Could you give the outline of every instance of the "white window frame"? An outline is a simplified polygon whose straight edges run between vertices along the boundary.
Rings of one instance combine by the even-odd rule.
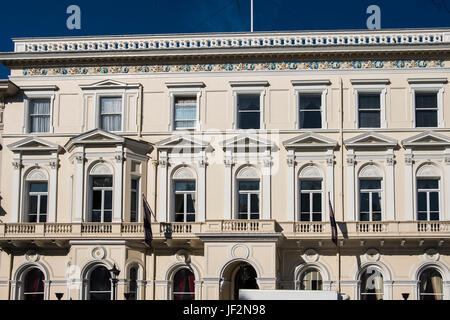
[[[383,178],[381,177],[377,178],[369,177],[371,178],[362,177],[358,177],[358,221],[365,222],[380,222],[385,220],[384,217],[384,193],[383,191],[384,187]],[[379,192],[381,197],[380,201],[381,213],[381,220],[379,221],[374,221],[373,219],[372,204],[372,197],[373,193],[376,193]],[[361,196],[361,192],[368,193],[369,193],[369,220],[365,221],[361,221],[361,202],[360,200]],[[362,180],[375,180],[380,181],[380,188],[378,189],[361,189],[360,184],[361,179]]]
[[[238,220],[261,220],[262,218],[262,210],[261,212],[262,206],[262,189],[262,183],[261,178],[237,178],[236,181],[236,202],[235,219]],[[247,210],[247,219],[239,219],[239,214],[242,214],[239,210],[239,206],[240,196],[242,194],[247,194],[248,207]],[[259,185],[259,189],[257,190],[253,190],[241,191],[239,188],[239,182],[242,181],[258,181]],[[257,219],[252,219],[250,218],[252,213],[251,210],[251,194],[257,194],[258,196],[258,210],[259,218]]]
[[[423,130],[437,128],[445,128],[445,122],[443,112],[444,109],[443,102],[444,85],[430,84],[411,84],[410,87],[411,96],[412,112],[412,128],[418,128]],[[437,93],[437,127],[416,127],[416,111],[415,98],[416,92],[429,93]]]
[[[354,85],[353,88],[354,99],[355,119],[354,123],[355,125],[355,129],[366,130],[379,129],[383,129],[387,128],[386,111],[386,94],[387,92],[386,85],[372,85],[368,84],[366,85]],[[380,93],[380,127],[369,128],[369,127],[360,128],[359,119],[359,93]]]
[[[430,209],[429,192],[438,192],[439,215],[439,220],[437,220],[438,221],[442,221],[443,217],[443,198],[441,192],[442,194],[442,181],[441,177],[437,176],[436,177],[416,176],[415,183],[416,208],[415,213],[415,221],[436,221],[436,220],[430,220]],[[419,199],[418,198],[419,190],[417,182],[419,180],[438,180],[438,189],[419,189],[422,190],[427,190],[427,220],[418,220],[419,211],[418,208],[419,208],[418,203]]]
[[[89,192],[89,204],[88,208],[89,208],[87,217],[89,222],[92,222],[92,218],[93,204],[94,191],[102,191],[101,215],[100,223],[112,223],[114,220],[114,186],[115,180],[113,174],[89,174],[89,184],[88,188]],[[105,201],[104,191],[108,191],[110,190],[112,194],[111,217],[111,222],[104,222],[104,199]],[[112,178],[112,187],[93,187],[93,179],[96,177],[105,177],[110,175]]]
[[[101,99],[104,98],[121,98],[121,130],[115,131],[109,131],[119,133],[127,131],[125,129],[126,120],[125,122],[125,113],[124,111],[126,106],[125,103],[125,91],[123,90],[109,90],[106,92],[101,92],[95,93],[96,106],[95,111],[95,118],[96,128],[101,129],[101,117],[100,113],[101,107]]]
[[[172,219],[171,219],[174,223],[176,220],[176,211],[175,213],[176,207],[176,199],[175,199],[177,194],[182,194],[184,203],[183,206],[184,206],[183,219],[183,223],[190,223],[197,222],[198,220],[198,198],[197,194],[198,186],[197,179],[183,179],[179,178],[181,179],[172,179],[172,193],[173,199],[172,204]],[[192,213],[187,212],[187,195],[192,193],[195,197],[194,217],[194,221],[190,222],[187,221],[187,215]],[[176,182],[180,182],[184,181],[195,182],[195,190],[193,191],[176,191]]]
[[[49,185],[48,180],[27,180],[25,181],[26,187],[26,196],[25,194],[26,199],[24,209],[24,215],[23,220],[27,222],[28,223],[33,223],[28,221],[29,219],[30,196],[36,196],[38,197],[37,206],[37,221],[34,223],[42,223],[39,218],[41,214],[40,211],[40,204],[42,196],[47,196],[47,201],[46,218],[46,222],[48,222],[49,214]],[[31,192],[30,189],[30,185],[33,183],[47,183],[47,192]]]
[[[306,130],[315,130],[326,129],[328,128],[327,117],[327,97],[328,91],[327,87],[323,86],[318,86],[311,85],[307,86],[294,86],[294,91],[296,104],[295,121],[295,129]],[[321,128],[300,128],[300,94],[321,94],[321,106],[320,110],[321,114]]]
[[[305,177],[299,176],[298,179],[298,206],[297,221],[300,222],[321,222],[325,221],[324,218],[325,206],[324,208],[325,202],[324,183],[324,179],[321,177]],[[308,221],[302,221],[301,218],[301,194],[304,194],[302,193],[310,194],[310,220]],[[312,208],[313,208],[312,204],[313,200],[312,194],[321,194],[321,220],[319,221],[313,221],[313,213]],[[320,181],[321,183],[321,189],[319,190],[311,190],[303,191],[301,187],[301,182],[304,181]]]
[[[26,91],[24,93],[24,107],[25,105],[24,120],[22,130],[23,134],[37,135],[41,135],[50,134],[54,132],[53,118],[54,111],[55,97],[55,91],[34,91],[30,92]],[[31,132],[30,111],[31,101],[35,99],[50,99],[50,103],[49,132]]]
[[[264,86],[251,86],[247,87],[233,87],[232,91],[233,99],[233,118],[232,129],[242,131],[255,130],[265,130],[264,114],[265,106],[264,102],[265,100],[266,90]],[[254,94],[260,96],[260,129],[240,129],[238,122],[238,94]]]
[[[170,116],[169,131],[201,131],[200,112],[200,102],[202,91],[200,87],[197,88],[183,87],[175,88],[170,88],[169,92],[170,102]],[[183,97],[185,96],[196,97],[197,102],[196,105],[196,126],[189,128],[175,128],[175,103],[176,97]]]

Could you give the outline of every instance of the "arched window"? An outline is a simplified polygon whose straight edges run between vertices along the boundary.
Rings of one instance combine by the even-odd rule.
[[[420,168],[417,173],[417,179],[416,183],[417,187],[417,219],[426,221],[435,220],[439,220],[440,214],[440,174],[438,170],[433,166],[429,165],[425,165]]]
[[[175,222],[195,222],[196,206],[196,178],[194,172],[190,169],[186,167],[182,167],[177,170],[173,175],[173,186],[174,208],[174,218]]]
[[[188,268],[184,268],[177,271],[174,276],[173,281],[173,300],[195,300],[195,276]]]
[[[112,170],[106,164],[98,163],[91,169],[90,174],[91,211],[88,219],[92,222],[112,222],[113,191],[113,177]]]
[[[23,280],[23,300],[44,300],[45,295],[44,290],[44,282],[45,278],[44,274],[40,269],[36,268],[30,268],[25,274]]]
[[[129,300],[137,300],[137,295],[138,291],[137,289],[138,271],[138,267],[134,265],[129,270],[129,286],[128,290],[129,296]]]
[[[238,200],[237,207],[237,219],[260,219],[260,196],[261,192],[260,187],[260,176],[258,172],[255,168],[251,167],[245,167],[239,171],[237,175],[237,196]]]
[[[323,208],[322,204],[323,196],[323,185],[322,176],[319,170],[315,167],[310,166],[305,168],[300,172],[299,177],[299,187],[300,195],[299,206],[300,210],[299,215],[299,221],[322,221],[322,212]]]
[[[89,285],[87,299],[90,300],[111,300],[111,284],[110,273],[108,269],[104,266],[97,266],[90,272],[88,282],[89,280]]]
[[[48,179],[46,174],[43,170],[39,169],[34,169],[30,172],[29,172],[26,178],[25,189],[26,190],[25,213],[24,218],[25,222],[33,222],[42,223],[47,222],[48,196]]]
[[[365,167],[360,171],[359,176],[359,221],[382,221],[382,175],[379,170],[379,169],[374,166],[370,165]]]
[[[320,273],[317,269],[313,268],[309,268],[300,274],[299,281],[299,289],[302,290],[322,290],[322,277]]]
[[[360,300],[383,300],[384,292],[384,287],[383,276],[379,269],[373,266],[369,266],[362,271],[360,275]]]
[[[442,274],[434,268],[430,267],[423,270],[420,275],[419,280],[420,296],[420,300],[443,300],[443,283]]]

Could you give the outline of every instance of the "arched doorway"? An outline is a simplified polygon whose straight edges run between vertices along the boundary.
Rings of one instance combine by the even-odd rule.
[[[222,273],[222,280],[220,290],[220,300],[239,300],[239,289],[259,289],[257,282],[258,274],[254,267],[250,264],[244,261],[235,261],[225,267]]]
[[[111,278],[109,270],[104,266],[100,265],[95,267],[90,271],[88,279],[89,282],[87,294],[87,300],[111,300]]]

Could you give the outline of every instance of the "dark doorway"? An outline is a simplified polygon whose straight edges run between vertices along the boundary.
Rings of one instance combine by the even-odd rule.
[[[238,268],[234,278],[234,299],[237,300],[239,299],[239,289],[259,289],[258,285],[256,280],[257,276],[255,269],[251,265],[247,264],[241,264]]]

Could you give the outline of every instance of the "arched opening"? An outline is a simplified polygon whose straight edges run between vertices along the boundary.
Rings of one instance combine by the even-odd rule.
[[[113,188],[114,184],[113,177],[113,172],[110,167],[103,163],[98,163],[91,168],[89,175],[90,185],[89,189],[90,209],[87,217],[89,222],[112,222],[113,202]]]
[[[256,219],[260,219],[261,203],[260,205],[261,187],[261,181],[259,173],[255,168],[247,166],[239,170],[236,179],[236,199],[237,197],[236,218],[239,219],[249,220]]]
[[[360,300],[383,300],[384,294],[384,285],[383,276],[379,269],[373,266],[369,266],[362,271],[360,275]]]
[[[241,263],[236,269],[234,273],[233,282],[233,299],[238,301],[239,297],[239,289],[259,289],[256,279],[257,278],[257,274],[254,268],[250,264],[246,263]]]
[[[323,180],[322,175],[319,169],[313,166],[307,166],[300,171],[298,183],[299,191],[299,221],[322,221],[323,217],[322,210],[323,212]]]
[[[25,274],[23,280],[23,300],[30,300],[35,301],[44,300],[45,296],[44,287],[45,274],[39,269],[37,268],[30,268]]]
[[[443,281],[441,273],[433,267],[428,267],[421,272],[419,278],[419,300],[443,300]]]
[[[299,284],[298,289],[301,290],[322,290],[323,286],[323,282],[322,277],[320,273],[320,271],[315,268],[308,268],[300,274],[299,280]]]
[[[88,280],[89,284],[87,298],[89,300],[111,300],[111,278],[109,270],[104,266],[97,266],[90,272]]]
[[[47,175],[44,170],[38,168],[34,169],[27,174],[24,187],[25,191],[24,212],[24,222],[30,222],[43,223],[47,222],[48,196],[48,180]]]
[[[138,277],[138,266],[134,265],[129,269],[129,288],[128,286],[129,299],[127,300],[137,300],[138,298],[138,287],[137,283]]]
[[[382,215],[383,209],[383,174],[375,165],[365,165],[359,173],[359,221],[382,221],[383,219]]]
[[[194,273],[190,270],[186,268],[182,268],[175,273],[173,280],[173,300],[195,300],[195,277]]]
[[[196,219],[196,177],[194,173],[190,168],[186,167],[182,167],[175,171],[172,178],[173,190],[173,221],[178,222],[194,222]]]

